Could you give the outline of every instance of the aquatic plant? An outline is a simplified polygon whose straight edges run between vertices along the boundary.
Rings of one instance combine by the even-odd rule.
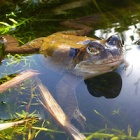
[[[104,128],[89,135],[86,139],[87,140],[92,140],[96,139],[101,140],[140,140],[140,130],[135,138],[135,136],[132,136],[132,135],[131,131],[132,132],[131,128],[128,129],[131,129],[127,132],[129,133],[127,134],[122,130],[114,129],[113,127],[112,129],[105,127],[107,128]]]

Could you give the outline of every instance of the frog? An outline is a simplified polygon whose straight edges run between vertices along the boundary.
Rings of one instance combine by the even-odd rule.
[[[44,66],[46,66],[51,70],[59,73],[63,73],[64,75],[56,85],[56,90],[58,102],[68,117],[70,121],[75,120],[77,121],[79,125],[83,128],[86,120],[86,117],[82,113],[80,109],[75,90],[78,84],[82,81],[89,78],[104,74],[105,73],[110,72],[116,69],[119,65],[123,63],[124,59],[123,54],[123,44],[121,39],[117,35],[113,35],[106,39],[98,39],[86,36],[93,29],[84,25],[75,24],[75,23],[71,24],[70,20],[63,23],[75,28],[78,30],[66,31],[62,31],[54,33],[46,37],[37,38],[21,46],[19,46],[18,40],[13,37],[14,36],[8,35],[2,35],[0,39],[4,49],[4,53],[17,54],[27,54],[38,53],[42,55],[40,59]]]

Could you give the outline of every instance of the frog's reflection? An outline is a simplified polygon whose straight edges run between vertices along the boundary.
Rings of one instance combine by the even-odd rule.
[[[118,73],[114,72],[111,72],[104,74],[96,77],[85,80],[86,86],[87,84],[87,88],[90,94],[96,97],[99,97],[104,96],[106,98],[113,98],[117,97],[120,93],[122,86],[122,79],[120,75]]]

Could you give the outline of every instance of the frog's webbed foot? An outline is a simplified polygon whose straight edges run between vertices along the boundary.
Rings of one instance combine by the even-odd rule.
[[[73,112],[73,115],[72,113],[70,117],[68,114],[68,116],[72,121],[72,119],[76,120],[82,129],[83,131],[85,129],[85,125],[86,117],[84,116],[83,115],[80,111],[81,110],[77,109]]]

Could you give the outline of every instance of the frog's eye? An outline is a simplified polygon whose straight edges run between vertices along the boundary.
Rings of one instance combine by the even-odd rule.
[[[106,42],[107,45],[112,46],[122,45],[123,43],[124,42],[120,40],[120,38],[114,35],[113,35],[107,39]]]
[[[88,45],[90,46],[87,46],[86,51],[87,49],[87,53],[94,55],[96,55],[100,54],[101,50],[101,44],[100,44],[97,42],[93,42]]]

